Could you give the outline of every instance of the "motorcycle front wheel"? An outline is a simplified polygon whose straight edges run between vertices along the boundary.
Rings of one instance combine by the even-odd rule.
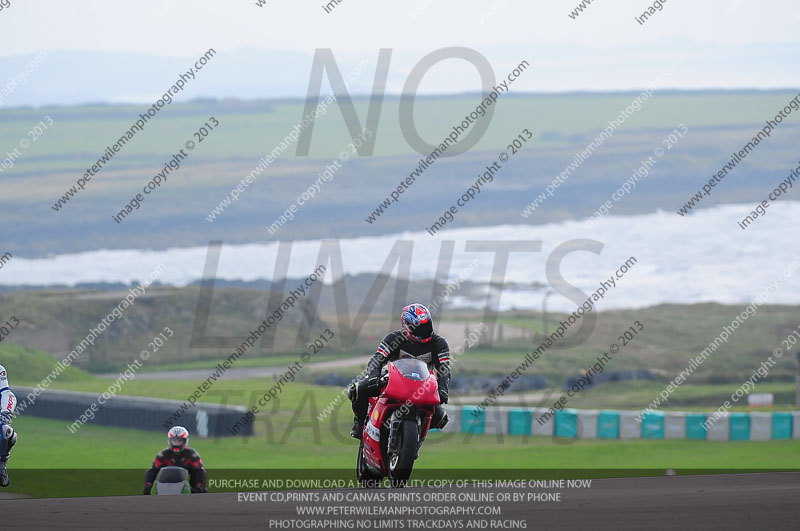
[[[399,447],[397,452],[388,455],[388,475],[391,486],[397,488],[404,487],[410,477],[418,448],[419,440],[418,430],[416,421],[412,420],[404,420],[399,428],[401,431],[398,438]]]

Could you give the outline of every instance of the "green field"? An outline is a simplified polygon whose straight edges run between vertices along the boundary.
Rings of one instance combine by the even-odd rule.
[[[501,101],[485,135],[467,153],[438,160],[403,197],[402,208],[395,208],[372,225],[363,220],[419,163],[420,155],[410,148],[400,129],[397,98],[386,98],[378,125],[373,156],[351,157],[321,193],[273,238],[265,230],[350,142],[342,114],[334,105],[316,122],[308,156],[297,156],[294,142],[212,223],[205,218],[303,118],[301,102],[200,101],[169,106],[118,153],[67,206],[56,213],[51,207],[127,128],[142,109],[137,105],[84,106],[7,109],[0,124],[0,145],[15,146],[46,113],[55,123],[16,160],[14,167],[4,171],[1,221],[6,226],[26,226],[26,233],[7,233],[6,244],[16,255],[37,256],[94,249],[146,248],[157,249],[203,245],[218,239],[230,243],[299,239],[336,238],[425,230],[429,219],[439,216],[455,191],[466,187],[526,127],[535,137],[505,166],[497,182],[481,194],[481,208],[464,209],[454,227],[545,222],[588,217],[680,123],[691,131],[654,169],[653,177],[637,186],[636,199],[615,206],[615,214],[647,213],[670,204],[680,205],[737,149],[794,94],[790,91],[663,91],[644,103],[561,188],[567,191],[554,195],[528,219],[518,215],[638,94],[634,93],[520,94]],[[748,201],[763,194],[764,180],[782,175],[795,159],[795,125],[787,123],[739,170],[702,206]],[[415,106],[416,125],[422,139],[437,144],[475,107],[477,97],[465,94],[418,99]],[[211,115],[221,123],[157,192],[149,196],[144,205],[120,225],[111,220]],[[354,104],[364,126],[367,103],[360,99]]]
[[[220,126],[198,150],[198,154],[207,162],[250,159],[253,163],[273,149],[303,117],[304,102],[224,101],[205,100],[201,102],[176,103],[159,114],[115,159],[115,165],[126,168],[150,167],[151,162],[169,158],[211,115],[218,118]],[[81,172],[137,120],[141,105],[82,105],[73,107],[18,108],[5,110],[0,135],[0,145],[14,145],[45,115],[51,116],[55,124],[26,151],[25,157],[10,175],[53,172]],[[565,146],[571,137],[601,130],[636,98],[638,92],[603,94],[520,94],[503,99],[497,107],[488,131],[474,149],[481,151],[505,148],[520,127],[535,127],[543,147]],[[753,125],[762,122],[797,92],[791,91],[663,91],[643,105],[644,112],[633,113],[624,123],[627,131],[673,128],[680,122],[690,122],[697,127]],[[435,144],[476,107],[480,97],[462,94],[443,97],[418,97],[415,107],[415,123],[421,137]],[[334,104],[326,114],[318,118],[312,138],[310,157],[322,159],[335,157],[347,144],[348,132],[338,107]],[[399,98],[386,97],[378,126],[374,156],[387,157],[416,154],[404,139],[399,122]],[[354,102],[356,112],[364,125],[369,101],[362,97]],[[283,159],[292,159],[295,155],[294,147],[283,154]]]

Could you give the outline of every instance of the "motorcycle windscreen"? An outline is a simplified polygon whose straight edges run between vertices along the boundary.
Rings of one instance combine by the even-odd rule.
[[[185,491],[186,483],[188,479],[188,471],[181,467],[170,466],[162,468],[159,472],[156,478],[153,490],[159,495],[170,495],[183,494]]]
[[[440,403],[438,392],[438,382],[425,363],[419,360],[406,358],[389,363],[389,380],[383,395],[394,400],[405,401],[419,405],[436,405]]]
[[[403,359],[399,359],[393,362],[392,363],[397,371],[405,378],[417,381],[424,381],[430,377],[430,373],[426,364],[422,360],[411,358],[405,358]]]

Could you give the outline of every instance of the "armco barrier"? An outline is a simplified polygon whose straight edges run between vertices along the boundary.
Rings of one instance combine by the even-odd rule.
[[[35,397],[32,388],[14,387],[14,391],[18,398],[18,402],[22,402],[30,394],[34,398],[16,413],[22,416],[31,416],[65,421],[65,430],[81,418],[92,404],[96,404],[93,420],[86,418],[88,424],[120,427],[167,432],[163,424],[184,403],[179,401],[117,395],[110,398],[101,405],[98,401],[98,394],[81,392],[54,390],[45,390]],[[247,411],[243,406],[225,406],[214,404],[197,403],[197,405],[184,413],[171,424],[185,426],[192,436],[208,437],[229,436],[228,429],[240,420]],[[253,424],[249,423],[238,432],[237,436],[248,436],[253,434]]]
[[[460,418],[460,431],[466,433],[492,435],[496,434],[593,439],[688,439],[716,441],[761,441],[800,438],[800,411],[790,412],[740,412],[728,413],[720,417],[706,430],[704,423],[709,416],[703,413],[685,412],[589,410],[563,409],[550,418],[547,408],[525,408],[491,407],[485,410],[474,406],[447,406],[450,418]]]

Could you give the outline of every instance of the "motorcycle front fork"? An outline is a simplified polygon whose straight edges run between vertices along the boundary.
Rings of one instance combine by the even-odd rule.
[[[390,454],[399,452],[399,445],[400,427],[402,423],[402,420],[399,415],[393,413],[390,421],[389,434],[388,447],[388,451]]]
[[[415,457],[415,461],[419,456],[419,452],[425,440],[425,438],[420,438],[417,450]]]

